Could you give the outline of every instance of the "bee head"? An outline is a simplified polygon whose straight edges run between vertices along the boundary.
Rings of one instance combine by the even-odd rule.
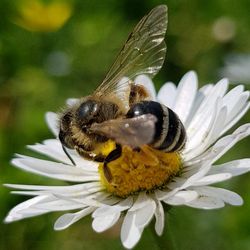
[[[71,127],[70,129],[72,119],[72,115],[71,111],[69,111],[66,113],[61,117],[59,126],[60,128],[59,135],[59,139],[63,145],[69,148],[74,148],[74,144],[71,137]]]

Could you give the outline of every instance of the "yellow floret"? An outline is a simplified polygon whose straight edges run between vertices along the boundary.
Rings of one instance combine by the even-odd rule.
[[[139,150],[134,150],[129,147],[125,146],[122,149],[122,153],[119,158],[107,164],[107,166],[105,169],[103,162],[99,166],[99,171],[101,178],[101,182],[105,187],[107,191],[113,194],[121,197],[125,197],[129,195],[143,190],[150,191],[163,186],[174,176],[180,171],[181,167],[181,160],[179,155],[177,152],[167,153],[154,149],[148,146],[144,146]],[[111,175],[111,180],[107,180],[105,176],[105,171],[109,171],[109,175]]]

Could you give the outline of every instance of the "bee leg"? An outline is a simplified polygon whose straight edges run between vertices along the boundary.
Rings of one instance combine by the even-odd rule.
[[[108,154],[109,155],[105,158],[104,163],[106,163],[106,164],[110,162],[115,160],[120,157],[122,153],[122,149],[120,145],[118,144],[116,144],[116,148]]]
[[[103,155],[93,155],[93,156],[91,155],[87,152],[83,152],[82,150],[80,154],[79,151],[78,152],[83,158],[94,161],[99,162],[104,162],[105,158]]]
[[[97,155],[92,158],[94,161],[100,162],[104,162],[105,158],[105,156],[101,155]]]
[[[108,166],[108,163],[117,159],[121,156],[122,152],[122,149],[120,145],[118,144],[117,144],[115,149],[109,153],[109,155],[105,158],[103,167],[104,173],[105,176],[108,182],[111,182],[112,180],[112,174]]]
[[[76,166],[75,162],[74,161],[67,151],[64,145],[62,143],[62,148],[64,152],[74,166]]]
[[[105,158],[104,156],[100,154],[98,155],[91,155],[91,151],[88,151],[83,148],[84,147],[79,146],[75,146],[75,150],[77,151],[79,155],[86,159],[99,162],[103,162]]]
[[[112,175],[110,170],[106,163],[104,163],[103,168],[103,172],[106,179],[110,184],[112,180]]]

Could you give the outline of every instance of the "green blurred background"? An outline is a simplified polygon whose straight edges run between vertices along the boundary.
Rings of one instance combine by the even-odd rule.
[[[250,51],[250,0],[212,0],[208,1],[192,0],[171,0],[167,1],[153,0],[111,0],[101,1],[93,0],[51,1],[47,0],[21,1],[0,0],[0,135],[1,183],[15,183],[49,185],[64,184],[61,182],[23,172],[13,167],[9,163],[15,152],[34,155],[26,149],[25,145],[33,144],[52,137],[44,121],[45,111],[58,111],[64,104],[65,98],[78,97],[91,93],[103,78],[129,33],[142,16],[158,4],[167,4],[169,8],[169,25],[166,38],[168,47],[167,59],[162,70],[154,80],[157,90],[165,82],[170,80],[177,83],[184,73],[192,69],[198,72],[200,85],[210,82],[216,82],[221,76],[222,69],[227,63],[227,58],[237,55],[248,55]],[[146,229],[141,240],[135,249],[178,249],[193,250],[250,249],[250,174],[233,179],[220,185],[238,192],[246,201],[242,207],[227,206],[222,210],[205,211],[183,207],[178,207],[171,210],[168,218],[164,236],[158,239],[151,227]],[[84,249],[122,249],[118,231],[114,228],[106,233],[98,234],[92,231],[90,217],[84,219],[64,231],[58,232],[53,231],[53,222],[62,213],[54,213],[6,225],[1,224],[0,237],[0,249],[22,250],[39,249],[79,250]],[[28,197],[10,195],[8,189],[0,187],[0,215],[2,220],[10,208]],[[234,159],[249,157],[250,140],[246,138],[219,161],[222,162]],[[249,112],[240,122],[245,123],[249,121]],[[243,80],[249,90],[250,77]]]

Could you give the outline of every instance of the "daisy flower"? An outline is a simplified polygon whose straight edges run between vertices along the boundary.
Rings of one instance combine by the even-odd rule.
[[[122,223],[120,237],[124,248],[132,249],[139,241],[144,229],[150,222],[154,223],[156,233],[160,236],[163,232],[165,215],[163,205],[174,206],[183,205],[203,209],[216,209],[224,207],[226,203],[235,206],[243,205],[242,197],[231,191],[213,186],[213,184],[227,180],[234,176],[244,174],[250,170],[250,159],[240,159],[218,165],[215,162],[239,141],[250,134],[250,124],[242,125],[231,134],[224,135],[249,109],[249,93],[240,85],[227,92],[228,84],[227,79],[223,79],[215,84],[209,84],[198,89],[197,77],[195,72],[188,72],[181,80],[177,87],[170,82],[164,84],[157,95],[152,82],[147,76],[141,75],[135,79],[136,84],[143,84],[151,93],[153,99],[167,106],[177,113],[186,128],[187,140],[185,148],[179,153],[164,153],[145,146],[139,153],[124,146],[121,157],[110,163],[110,170],[115,178],[116,186],[112,186],[104,179],[103,164],[81,158],[74,150],[67,151],[75,164],[74,166],[64,152],[58,138],[57,113],[47,112],[46,119],[49,127],[57,138],[46,140],[41,144],[27,146],[31,149],[49,157],[53,160],[46,160],[20,155],[11,161],[13,165],[23,170],[48,177],[66,181],[65,186],[47,186],[8,184],[6,186],[17,190],[11,193],[33,196],[32,198],[18,205],[11,210],[5,219],[6,223],[55,211],[76,210],[64,214],[57,219],[54,225],[55,230],[65,229],[85,216],[91,215],[93,219],[92,226],[96,232],[102,232],[112,227],[120,219]],[[75,100],[69,100],[69,104]]]

